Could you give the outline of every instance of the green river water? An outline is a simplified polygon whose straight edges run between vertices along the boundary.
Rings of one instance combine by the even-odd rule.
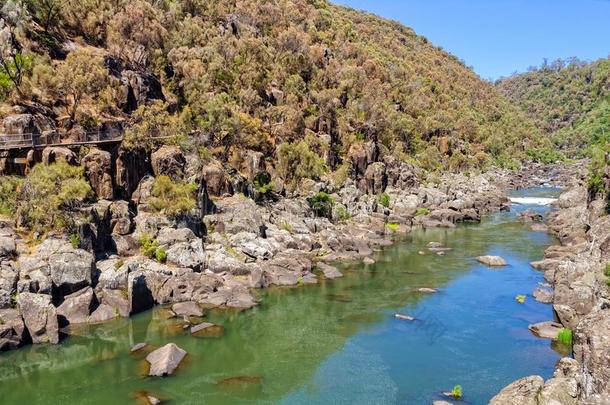
[[[526,327],[531,323],[552,319],[552,307],[536,302],[530,295],[543,276],[531,268],[528,262],[539,259],[553,239],[520,223],[513,212],[496,214],[475,225],[460,225],[457,229],[415,231],[393,246],[376,255],[376,265],[344,265],[344,278],[311,286],[264,290],[259,307],[248,311],[211,311],[205,318],[226,328],[220,337],[196,338],[185,333],[171,320],[165,320],[161,308],[84,331],[81,336],[71,336],[57,346],[33,346],[0,355],[0,404],[136,404],[138,393],[146,391],[175,404],[429,404],[456,384],[463,386],[465,404],[484,404],[503,386],[520,377],[535,374],[549,377],[559,356],[548,341],[534,338]],[[130,347],[139,341],[159,346],[172,341],[190,353],[175,376],[163,379],[143,377],[143,355],[130,355]],[[475,262],[474,257],[484,254],[502,255],[511,265],[501,269],[490,269]],[[454,250],[443,256],[418,254],[431,241],[442,242]],[[415,322],[399,321],[392,316],[398,312],[416,316]],[[420,287],[439,287],[440,292],[429,296],[415,291]],[[519,294],[528,295],[525,304],[519,304],[514,298]],[[554,192],[537,190],[535,195],[548,195]]]

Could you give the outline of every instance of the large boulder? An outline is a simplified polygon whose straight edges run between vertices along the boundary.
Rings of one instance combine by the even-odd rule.
[[[62,295],[70,294],[91,284],[94,265],[94,258],[92,254],[84,250],[74,248],[69,242],[58,239],[46,239],[31,256],[21,256],[18,262],[20,273],[19,290],[24,291],[50,293],[52,286]]]
[[[85,170],[85,174],[98,198],[110,200],[114,197],[112,167],[112,158],[110,153],[108,152],[97,149],[93,149],[82,159],[81,163]]]
[[[188,353],[173,343],[170,343],[150,353],[146,358],[146,360],[150,365],[149,375],[161,377],[172,375],[187,354]]]
[[[65,324],[78,324],[87,322],[93,308],[95,297],[92,287],[87,287],[83,289],[65,297],[63,302],[57,309],[57,313],[60,323]]]
[[[538,405],[538,397],[544,385],[544,379],[539,376],[530,376],[518,380],[506,387],[498,394],[491,399],[490,405]]]
[[[212,215],[205,216],[204,220],[208,229],[212,229],[221,234],[236,234],[240,232],[248,232],[256,234],[263,237],[266,228],[261,209],[253,200],[242,195],[236,195],[217,202],[216,207],[217,213]]]
[[[178,229],[166,227],[160,230],[156,239],[160,247],[166,251],[167,255],[167,261],[179,267],[200,270],[203,266],[205,262],[206,256],[201,239],[196,237],[192,230],[185,228]]]
[[[34,344],[43,343],[48,343],[57,344],[59,341],[59,330],[56,310],[52,303],[51,295],[30,293],[25,292],[19,294],[17,299],[18,305],[28,331]]]
[[[491,267],[499,267],[506,266],[507,262],[501,257],[497,256],[480,256],[476,258],[476,260],[481,263]]]
[[[179,148],[171,146],[164,146],[151,154],[151,161],[153,172],[155,176],[165,175],[175,180],[182,179],[184,176],[184,172],[186,164],[186,160]]]
[[[0,309],[0,351],[10,350],[15,349],[22,345],[25,337],[25,326],[21,315],[17,309]]]

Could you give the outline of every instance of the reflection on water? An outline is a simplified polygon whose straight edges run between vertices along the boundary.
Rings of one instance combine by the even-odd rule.
[[[225,327],[223,334],[215,338],[194,338],[173,319],[166,319],[161,309],[81,331],[58,347],[38,346],[0,355],[0,397],[4,403],[53,404],[86,404],[129,403],[144,392],[183,404],[283,403],[288,404],[430,403],[441,392],[461,383],[467,402],[473,404],[484,403],[499,389],[516,378],[533,374],[549,376],[558,357],[547,341],[534,338],[526,328],[529,323],[551,319],[551,306],[538,304],[530,294],[543,275],[530,268],[529,261],[541,259],[543,250],[552,241],[546,234],[532,232],[516,220],[514,213],[502,213],[489,218],[480,225],[464,225],[452,230],[414,231],[405,241],[387,249],[378,256],[376,265],[345,265],[343,278],[300,288],[278,288],[262,292],[262,305],[248,312],[212,311],[205,320]],[[144,341],[156,347],[173,341],[190,354],[176,376],[164,379],[142,378],[140,368],[145,354],[129,355],[132,344]],[[490,269],[479,264],[472,258],[484,254],[496,254],[505,257],[510,265],[502,269]],[[429,241],[438,241],[454,249],[441,257],[434,254],[419,255]],[[392,317],[397,312],[414,316],[417,321],[405,322]],[[421,287],[440,288],[438,294],[425,294],[417,291]],[[526,303],[518,304],[514,298],[518,294],[527,295]],[[549,193],[535,193],[543,197]]]

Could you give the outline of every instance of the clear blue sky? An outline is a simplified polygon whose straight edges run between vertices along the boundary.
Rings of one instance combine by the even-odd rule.
[[[511,74],[515,71],[525,71],[529,66],[542,64],[543,58],[551,60],[575,56],[586,61],[610,56],[610,0],[330,0],[335,2],[399,21],[412,28],[419,34],[425,36],[435,44],[442,47],[463,60],[485,79],[494,79]]]

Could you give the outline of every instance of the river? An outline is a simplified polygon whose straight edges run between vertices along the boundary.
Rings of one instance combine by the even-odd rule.
[[[544,276],[530,267],[530,261],[539,260],[554,239],[519,222],[515,213],[528,207],[545,212],[549,206],[514,205],[513,212],[490,215],[479,224],[463,224],[454,229],[417,230],[377,255],[375,265],[343,265],[344,278],[309,286],[264,290],[259,307],[245,312],[213,311],[206,315],[207,320],[225,326],[222,336],[199,338],[189,336],[172,320],[166,320],[162,308],[82,331],[81,336],[71,336],[57,346],[32,346],[0,355],[0,403],[15,404],[131,404],[142,390],[179,404],[429,404],[457,384],[463,387],[464,401],[454,403],[484,404],[504,386],[520,377],[535,374],[550,378],[556,361],[561,357],[547,340],[535,338],[527,329],[528,324],[552,319],[552,307],[536,302],[530,294]],[[144,377],[143,355],[130,355],[130,346],[144,341],[156,346],[174,342],[190,353],[175,376],[163,379]],[[510,265],[494,270],[476,262],[474,258],[483,254],[501,255]],[[440,242],[454,249],[441,257],[425,249],[430,241]],[[518,193],[515,197],[553,197],[558,190],[534,190]],[[420,287],[438,287],[436,295],[417,292]],[[412,322],[396,319],[395,312],[416,317]],[[528,296],[522,305],[514,297],[521,294]]]

